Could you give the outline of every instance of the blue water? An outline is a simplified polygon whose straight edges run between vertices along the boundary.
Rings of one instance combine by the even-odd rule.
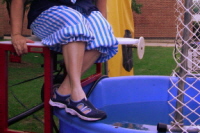
[[[173,110],[166,101],[155,101],[151,102],[143,102],[133,103],[123,104],[104,106],[106,107],[100,108],[103,110],[107,113],[107,117],[106,119],[101,121],[103,123],[121,127],[130,128],[134,127],[135,128],[144,128],[142,125],[144,124],[157,126],[156,125],[159,123],[162,123],[169,124],[172,120],[169,115]],[[195,115],[194,118],[190,118],[196,120],[197,118]],[[144,130],[146,129],[142,129],[140,130]]]
[[[141,124],[158,125],[156,124],[160,122],[163,123],[170,123],[171,119],[170,119],[168,114],[172,111],[171,107],[169,107],[167,102],[157,101],[159,102],[141,102],[135,103],[121,104],[105,106],[106,107],[100,108],[103,110],[107,113],[107,119],[100,121],[107,124],[122,123],[134,123]]]

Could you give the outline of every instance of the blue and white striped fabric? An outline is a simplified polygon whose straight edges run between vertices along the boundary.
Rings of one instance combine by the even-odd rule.
[[[35,35],[41,39],[43,44],[49,46],[51,50],[53,50],[58,52],[62,52],[62,46],[60,45],[67,45],[67,43],[72,42],[79,41],[83,41],[87,43],[86,48],[86,50],[90,50],[94,49],[97,50],[102,53],[98,60],[96,62],[100,63],[106,61],[111,58],[117,53],[118,49],[118,44],[117,40],[114,36],[110,25],[107,21],[102,15],[99,11],[94,11],[88,16],[84,15],[84,13],[79,13],[82,11],[78,8],[76,9],[80,11],[77,11],[71,8],[64,6],[55,6],[45,11],[32,23],[31,28]]]
[[[75,4],[76,2],[76,0],[71,0],[71,2]]]

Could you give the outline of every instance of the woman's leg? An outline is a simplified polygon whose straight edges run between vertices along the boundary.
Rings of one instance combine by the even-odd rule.
[[[99,57],[100,56],[100,52],[96,50],[88,50],[90,51],[86,51],[84,55],[84,57],[82,69],[82,75],[92,66]]]
[[[90,121],[94,121],[106,118],[106,113],[102,111],[95,108],[87,99],[85,93],[82,88],[81,83],[81,73],[85,71],[88,68],[95,62],[90,60],[89,60],[88,56],[89,57],[94,60],[94,59],[98,58],[96,51],[87,52],[87,54],[85,54],[85,43],[83,42],[74,42],[66,44],[62,47],[63,51],[63,55],[66,68],[68,74],[66,80],[65,79],[62,85],[66,84],[67,81],[70,87],[69,88],[65,88],[69,93],[71,90],[70,98],[69,100],[69,95],[58,94],[55,90],[54,96],[50,99],[50,103],[52,106],[56,106],[61,108],[65,108],[66,112],[71,114],[72,115],[76,115],[80,118],[84,120]],[[84,61],[84,57],[87,62],[83,63]],[[84,63],[84,68],[83,66]]]
[[[89,51],[85,51],[83,59],[83,62],[81,74],[83,75],[83,73],[87,71],[95,62],[98,58],[99,58],[100,54],[97,50],[91,50]],[[71,94],[71,88],[70,86],[69,75],[67,75],[64,80],[60,86],[58,90],[59,93],[64,95]]]
[[[77,101],[83,99],[85,96],[85,94],[82,89],[80,81],[81,77],[81,73],[83,61],[83,58],[85,50],[85,43],[83,42],[73,42],[66,45],[63,45],[62,50],[63,48],[63,56],[65,64],[69,79],[68,79],[71,91],[71,99]]]

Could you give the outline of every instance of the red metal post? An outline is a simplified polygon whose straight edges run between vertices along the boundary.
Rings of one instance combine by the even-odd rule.
[[[102,75],[102,64],[101,63],[97,63],[96,66],[96,73],[101,73]]]
[[[8,76],[7,65],[8,67],[7,60],[7,56],[6,56],[7,54],[3,47],[3,46],[0,45],[0,133],[4,133],[5,131],[6,129],[7,131],[8,125],[8,103],[7,105],[8,97]]]
[[[51,96],[52,80],[52,76],[53,60],[51,52],[49,49],[50,48],[45,47],[47,48],[42,49],[44,50],[44,122],[45,120],[44,127],[45,127],[44,132],[47,133],[51,133],[53,132],[52,123],[52,111],[51,107],[49,103],[49,100]]]

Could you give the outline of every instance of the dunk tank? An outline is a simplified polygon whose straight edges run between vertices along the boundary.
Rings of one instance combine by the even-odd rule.
[[[174,59],[177,65],[174,69],[171,76],[133,76],[133,67],[127,62],[120,61],[124,58],[120,58],[116,64],[122,63],[126,65],[122,66],[125,72],[119,72],[130,76],[115,76],[111,68],[116,66],[111,67],[112,63],[108,63],[105,69],[108,71],[108,76],[100,75],[94,80],[87,85],[85,81],[81,82],[89,100],[98,108],[105,111],[107,114],[107,118],[96,122],[90,122],[84,121],[75,116],[67,114],[64,109],[53,108],[53,113],[59,120],[59,132],[62,133],[142,133],[173,132],[187,132],[196,133],[200,132],[200,59],[200,40],[198,35],[199,33],[199,21],[198,17],[199,13],[199,9],[200,5],[199,1],[185,0],[176,0],[176,6],[175,8],[177,17],[176,21],[177,27],[177,32],[173,54]],[[139,59],[143,57],[144,45],[144,38],[136,39],[131,39],[127,42],[129,39],[125,39],[125,43],[123,38],[117,38],[122,44],[126,44],[136,43],[132,47],[137,47]],[[126,6],[130,5],[129,1],[123,1],[119,0],[119,1],[113,1],[109,3],[114,6],[118,2],[119,8],[124,9],[123,13],[129,12]],[[119,32],[124,34],[124,29],[128,33],[133,32],[133,28],[125,24],[125,26],[119,22],[120,28],[124,28]],[[108,11],[112,17],[113,23],[115,23],[114,18],[115,18],[114,14],[120,16],[119,10],[113,11],[114,8],[110,8]],[[119,53],[125,56],[129,59],[130,55],[124,54],[119,49]],[[122,49],[127,50],[130,45],[125,45]],[[4,122],[8,119],[2,114]],[[48,115],[45,121],[48,122],[50,116]],[[46,86],[44,91],[48,91],[48,86]],[[124,37],[124,35],[116,35],[120,37]],[[47,106],[47,101],[43,103]],[[44,108],[49,111],[49,105],[48,108]],[[8,124],[4,124],[6,128]],[[50,127],[46,126],[47,130]],[[123,18],[123,23],[125,22]],[[91,80],[90,78],[86,80]]]
[[[196,133],[200,132],[200,65],[199,67],[200,59],[200,40],[198,35],[199,31],[199,18],[198,20],[199,10],[195,12],[196,8],[198,10],[200,5],[199,1],[185,0],[176,0],[176,15],[177,33],[175,43],[175,48],[173,54],[173,56],[177,66],[173,71],[171,76],[133,76],[103,77],[99,80],[96,81],[95,85],[84,88],[90,101],[97,107],[107,112],[107,119],[96,122],[85,122],[76,117],[66,114],[64,110],[56,108],[54,108],[54,114],[60,119],[60,132],[64,133],[71,132],[76,132],[87,133],[91,132],[114,133],[127,133],[166,132],[189,132]]]

